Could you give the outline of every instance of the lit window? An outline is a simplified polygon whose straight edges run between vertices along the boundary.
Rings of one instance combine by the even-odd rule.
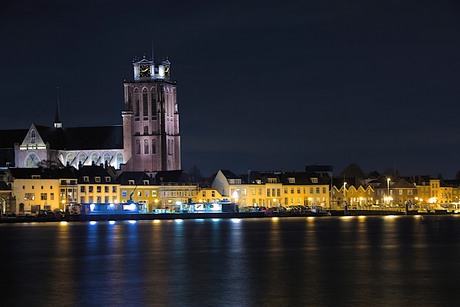
[[[34,193],[25,193],[24,199],[27,200],[34,200],[35,198],[35,197]]]

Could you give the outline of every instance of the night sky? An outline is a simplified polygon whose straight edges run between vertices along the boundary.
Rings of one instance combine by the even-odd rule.
[[[356,163],[365,171],[397,169],[404,175],[420,174],[453,178],[460,169],[460,5],[458,1],[393,0],[361,1],[105,1],[62,0],[24,1],[16,0],[0,2],[0,129],[27,128],[33,123],[52,126],[56,102],[56,87],[59,86],[62,120],[65,127],[82,126],[120,125],[123,105],[123,79],[133,79],[132,62],[134,57],[151,56],[153,42],[156,61],[168,56],[172,64],[172,78],[178,81],[178,99],[181,123],[183,169],[188,170],[195,164],[205,176],[221,169],[229,169],[238,174],[249,171],[302,170],[309,164],[332,164],[336,175],[349,163]]]

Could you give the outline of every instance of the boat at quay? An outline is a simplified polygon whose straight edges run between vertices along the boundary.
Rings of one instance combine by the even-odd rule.
[[[339,216],[374,216],[397,215],[457,215],[458,213],[441,210],[422,212],[415,210],[404,211],[388,210],[327,210],[320,212],[239,212],[215,213],[164,213],[156,214],[152,213],[142,214],[137,213],[133,214],[93,214],[89,215],[85,214],[58,215],[40,216],[17,216],[0,217],[0,223],[13,223],[36,222],[58,222],[62,221],[73,222],[129,220],[164,220],[187,219],[209,219],[262,218],[281,217],[279,218],[300,217],[316,217]]]

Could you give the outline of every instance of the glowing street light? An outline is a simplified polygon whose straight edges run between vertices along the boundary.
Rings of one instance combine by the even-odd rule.
[[[390,200],[390,184],[391,178],[388,177],[386,180],[387,180],[387,188],[388,200]]]

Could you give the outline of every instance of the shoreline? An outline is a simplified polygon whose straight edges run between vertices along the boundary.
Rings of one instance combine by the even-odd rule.
[[[257,218],[288,217],[316,217],[339,216],[376,216],[395,215],[399,216],[412,215],[432,216],[439,215],[457,215],[456,213],[444,211],[440,212],[428,212],[408,211],[407,213],[403,211],[379,210],[350,210],[346,212],[343,210],[331,210],[318,213],[307,212],[305,213],[284,213],[248,212],[220,213],[170,213],[154,214],[150,213],[144,214],[117,214],[71,215],[62,217],[50,216],[22,217],[4,217],[0,218],[0,224],[5,223],[18,223],[41,222],[78,222],[101,221],[153,220],[200,219],[232,219]]]

